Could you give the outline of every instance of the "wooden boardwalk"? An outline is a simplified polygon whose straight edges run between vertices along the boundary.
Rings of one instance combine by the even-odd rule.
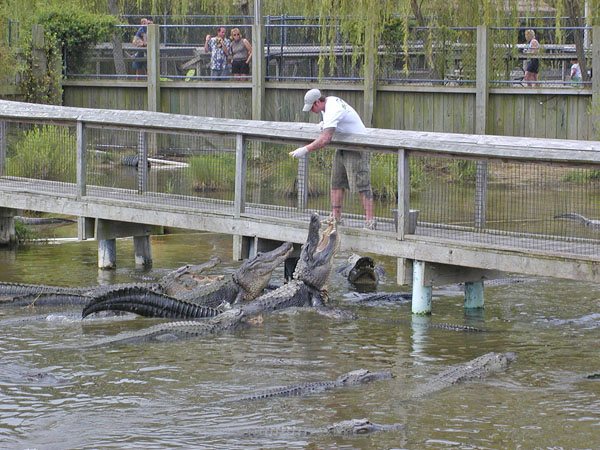
[[[239,236],[276,241],[304,242],[310,213],[309,209],[246,201],[246,152],[249,139],[300,145],[318,136],[318,127],[312,124],[265,122],[204,118],[145,112],[133,114],[123,111],[68,108],[0,101],[0,123],[37,123],[75,126],[77,130],[78,176],[75,182],[67,183],[35,178],[19,178],[6,172],[7,145],[5,126],[0,127],[0,208],[32,210],[138,224],[160,225],[224,233]],[[491,136],[370,129],[367,135],[337,136],[332,146],[360,151],[366,149],[397,154],[399,179],[398,192],[399,230],[391,217],[379,217],[377,231],[363,230],[361,216],[350,216],[340,230],[343,249],[399,258],[399,267],[407,267],[406,262],[420,261],[449,268],[481,269],[600,282],[600,238],[576,239],[565,234],[517,233],[484,228],[461,227],[448,223],[434,223],[420,219],[414,233],[409,233],[409,158],[414,155],[447,156],[487,161],[494,160],[579,167],[600,167],[600,142],[518,138]],[[154,192],[145,187],[143,169],[140,173],[140,184],[137,190],[95,185],[86,181],[86,130],[94,130],[94,137],[115,130],[128,130],[140,133],[141,138],[153,132],[235,137],[236,151],[235,200],[227,200]],[[480,208],[485,211],[485,180],[478,183]],[[138,153],[142,161],[147,157],[148,149],[142,144]],[[399,279],[406,282],[405,271],[399,270]],[[328,216],[328,211],[317,211]]]

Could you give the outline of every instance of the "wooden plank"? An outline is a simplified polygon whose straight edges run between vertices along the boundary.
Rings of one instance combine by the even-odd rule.
[[[568,139],[578,139],[578,102],[580,101],[578,97],[567,97],[566,116],[566,124],[567,132],[565,138]]]

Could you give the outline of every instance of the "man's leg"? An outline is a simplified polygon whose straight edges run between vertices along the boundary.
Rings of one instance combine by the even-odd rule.
[[[343,205],[344,189],[331,189],[331,201],[332,215],[336,220],[341,218],[342,207]]]
[[[374,203],[372,191],[371,189],[365,191],[361,191],[360,194],[362,201],[363,207],[365,211],[365,217],[367,222],[374,218]]]

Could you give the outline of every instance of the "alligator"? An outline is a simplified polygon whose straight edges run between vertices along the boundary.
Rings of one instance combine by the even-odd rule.
[[[589,219],[579,214],[575,213],[568,213],[554,216],[554,218],[562,218],[574,220],[582,222],[584,226],[589,227],[595,229],[600,229],[600,220]]]
[[[248,302],[240,303],[216,316],[202,319],[161,323],[139,331],[125,332],[96,341],[84,346],[84,348],[95,347],[110,344],[120,344],[153,341],[158,342],[182,338],[188,338],[218,333],[235,329],[259,315],[294,306],[312,306],[323,308],[327,282],[332,268],[332,259],[339,246],[339,238],[334,224],[325,230],[319,240],[320,221],[318,214],[312,214],[307,240],[303,246],[293,280],[275,290],[264,294]]]
[[[491,373],[503,370],[507,367],[508,363],[516,359],[516,354],[512,352],[501,353],[491,352],[474,359],[466,363],[456,365],[445,370],[436,376],[430,381],[419,387],[411,393],[410,398],[413,399],[422,397],[433,393],[453,385],[476,379],[482,379],[486,377]]]
[[[242,431],[243,437],[261,437],[284,434],[284,435],[307,436],[322,434],[345,435],[359,435],[382,431],[396,431],[404,429],[404,425],[399,423],[391,424],[377,424],[372,422],[367,418],[352,419],[334,423],[326,427],[316,428],[311,428],[292,426],[273,426],[263,427],[250,431]]]
[[[14,220],[25,225],[33,226],[46,225],[66,225],[75,223],[75,221],[71,219],[61,218],[48,217],[44,218],[36,218],[21,216],[14,216]]]
[[[392,378],[393,374],[388,371],[372,372],[366,369],[359,369],[340,375],[336,380],[330,381],[323,381],[304,383],[288,386],[269,389],[246,395],[224,400],[223,402],[234,402],[250,400],[259,400],[280,397],[299,396],[312,393],[318,393],[339,388],[362,385],[370,382]]]
[[[130,283],[81,287],[63,287],[46,285],[0,282],[0,305],[13,306],[78,306],[85,305],[91,301],[93,297],[104,295],[108,292],[125,288],[127,289],[142,288],[151,291],[164,293],[172,295],[179,295],[204,284],[206,280],[198,279],[197,274],[211,268],[220,263],[220,259],[215,258],[205,263],[197,265],[186,265],[172,271],[154,283]]]
[[[126,155],[128,156],[124,156],[121,160],[121,165],[129,166],[138,168],[139,162],[139,160],[138,155]],[[150,160],[147,160],[147,167],[150,168],[151,164]]]
[[[376,287],[379,281],[380,277],[385,275],[385,270],[380,266],[375,264],[373,258],[366,256],[361,256],[353,253],[348,259],[348,264],[337,269],[336,272],[342,276],[346,277],[351,284],[357,287],[363,288],[366,287]]]
[[[259,253],[254,257],[244,262],[237,271],[221,280],[170,296],[153,289],[146,290],[142,287],[134,289],[127,288],[114,290],[93,299],[87,304],[83,312],[83,317],[96,312],[109,310],[133,312],[139,315],[150,317],[166,317],[184,319],[193,319],[201,317],[213,317],[223,304],[236,304],[253,299],[260,295],[270,280],[271,275],[274,269],[281,264],[293,249],[293,244],[286,242],[271,252]],[[202,309],[190,307],[194,304],[206,308],[207,316],[197,315]]]

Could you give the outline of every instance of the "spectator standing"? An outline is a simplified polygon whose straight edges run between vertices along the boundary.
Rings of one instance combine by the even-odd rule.
[[[582,75],[580,67],[577,59],[575,58],[571,60],[572,66],[571,64],[570,78],[572,82],[576,82],[572,85],[574,86],[578,86],[578,83],[582,81]]]
[[[345,188],[349,188],[352,193],[358,191],[361,197],[366,219],[363,229],[376,230],[376,222],[373,215],[374,204],[371,186],[370,152],[362,152],[343,150],[335,150],[331,176],[331,200],[332,216],[340,223]],[[342,133],[365,134],[366,128],[356,111],[342,99],[334,96],[324,97],[318,89],[311,89],[305,93],[303,112],[311,111],[317,114],[321,113],[323,118],[321,135],[312,142],[289,153],[293,158],[300,158],[312,151],[322,148],[330,143],[336,130]]]
[[[231,31],[232,69],[232,73],[234,77],[247,76],[250,74],[250,69],[249,64],[252,57],[252,48],[248,40],[242,37],[239,28],[233,28]]]
[[[145,48],[147,45],[147,25],[153,23],[152,21],[142,17],[141,21],[141,25],[138,29],[134,37],[133,42],[136,47]],[[133,63],[133,67],[136,71],[137,78],[146,74],[146,70],[147,64],[145,58],[145,52],[141,50],[134,54],[135,59]]]
[[[524,80],[527,81],[537,81],[537,78],[539,70],[539,58],[530,58],[528,61],[526,66]],[[528,42],[528,46],[524,49],[524,53],[533,55],[538,53],[540,47],[539,43],[535,38],[535,33],[533,29],[529,29],[525,31],[525,38]],[[529,86],[533,86],[535,83],[529,83]]]
[[[210,63],[211,77],[218,77],[221,79],[226,79],[229,74],[228,67],[228,63],[231,53],[231,43],[229,39],[225,38],[226,31],[225,27],[219,27],[217,30],[217,34],[214,38],[209,34],[206,35],[204,48],[206,53],[210,52],[211,56]]]

